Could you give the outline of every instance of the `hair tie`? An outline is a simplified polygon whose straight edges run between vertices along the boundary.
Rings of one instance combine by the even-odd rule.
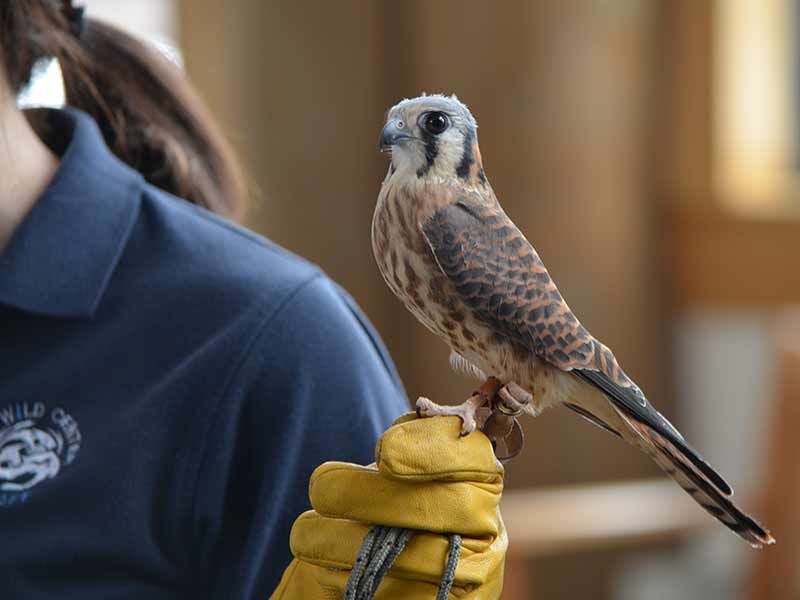
[[[65,0],[63,3],[62,11],[69,24],[70,30],[75,37],[80,38],[83,33],[85,26],[85,19],[84,15],[85,11],[85,6],[73,6],[73,0]]]

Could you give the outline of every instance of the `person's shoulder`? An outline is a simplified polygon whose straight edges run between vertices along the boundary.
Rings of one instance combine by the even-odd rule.
[[[405,394],[393,362],[374,328],[350,295],[313,264],[258,235],[164,192],[146,189],[139,226],[152,244],[161,245],[158,271],[170,273],[169,281],[160,286],[160,304],[175,318],[191,319],[213,333],[220,327],[229,328],[231,322],[236,322],[237,358],[226,403],[230,406],[240,404],[252,412],[254,422],[263,423],[279,404],[285,414],[310,410],[322,416],[331,437],[327,451],[344,430],[364,454],[341,456],[366,460],[379,433],[406,409]]]
[[[302,422],[303,438],[314,437],[314,448],[306,448],[312,457],[302,480],[323,460],[370,461],[377,437],[400,415],[407,411],[406,395],[395,367],[379,336],[350,296],[328,277],[320,276],[299,287],[287,302],[265,322],[249,347],[248,354],[238,374],[239,392],[250,400],[245,402],[252,422],[263,423],[279,413],[288,421]]]
[[[400,380],[392,361],[378,334],[352,297],[336,283],[324,276],[314,279],[300,289],[275,317],[271,329],[273,340],[283,336],[287,343],[296,337],[292,351],[305,361],[314,363],[320,360],[343,370],[357,370],[366,363],[372,363],[386,373],[394,381]],[[296,336],[298,331],[304,331],[303,335]]]
[[[258,370],[268,363],[275,372],[279,363],[291,372],[305,365],[330,383],[342,380],[341,373],[348,371],[372,374],[369,378],[390,388],[399,397],[402,393],[398,375],[390,357],[374,328],[350,295],[313,264],[257,234],[214,215],[210,212],[151,186],[144,186],[141,211],[126,262],[129,282],[148,281],[149,297],[160,313],[172,319],[189,320],[211,335],[223,328],[229,330],[232,324],[241,335],[244,347],[253,344],[249,351]],[[278,352],[282,358],[262,355]]]
[[[137,254],[151,254],[158,258],[151,263],[155,268],[150,274],[151,286],[180,288],[183,296],[212,305],[239,304],[267,306],[277,306],[281,301],[312,280],[326,277],[317,266],[253,232],[215,215],[209,211],[147,184],[143,190],[139,221],[133,237],[132,261],[137,261]]]

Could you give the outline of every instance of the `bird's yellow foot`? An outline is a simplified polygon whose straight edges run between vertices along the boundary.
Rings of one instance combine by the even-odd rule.
[[[502,385],[500,381],[493,377],[489,377],[467,400],[456,406],[439,405],[424,397],[417,398],[416,407],[417,415],[421,417],[442,416],[458,416],[462,421],[461,435],[465,436],[477,429],[481,429],[492,413],[491,401]]]
[[[424,397],[417,398],[416,411],[419,417],[446,416],[458,416],[462,421],[461,436],[467,435],[483,425],[491,413],[490,409],[487,405],[489,399],[479,394],[475,394],[459,405],[451,406],[437,404]]]

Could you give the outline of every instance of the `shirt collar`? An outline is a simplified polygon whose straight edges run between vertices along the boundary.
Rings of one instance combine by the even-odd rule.
[[[143,179],[140,174],[117,159],[107,147],[95,122],[85,113],[69,108],[61,110],[45,109],[49,138],[44,141],[53,148],[58,147],[58,140],[68,140],[55,176],[14,234],[0,257],[0,303],[38,314],[62,317],[90,316],[95,312],[130,235],[138,215]]]

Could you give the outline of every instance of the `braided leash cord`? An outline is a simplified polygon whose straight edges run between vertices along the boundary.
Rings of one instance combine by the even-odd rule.
[[[449,594],[455,579],[455,573],[460,555],[462,542],[461,536],[452,533],[449,537],[450,544],[448,557],[443,575],[437,595],[435,600],[446,600]]]
[[[372,600],[381,582],[396,559],[413,535],[414,531],[409,529],[380,526],[372,526],[362,542],[345,589],[344,600]],[[450,547],[447,560],[436,598],[436,600],[446,600],[452,587],[461,549],[461,537],[456,534],[450,534]]]

